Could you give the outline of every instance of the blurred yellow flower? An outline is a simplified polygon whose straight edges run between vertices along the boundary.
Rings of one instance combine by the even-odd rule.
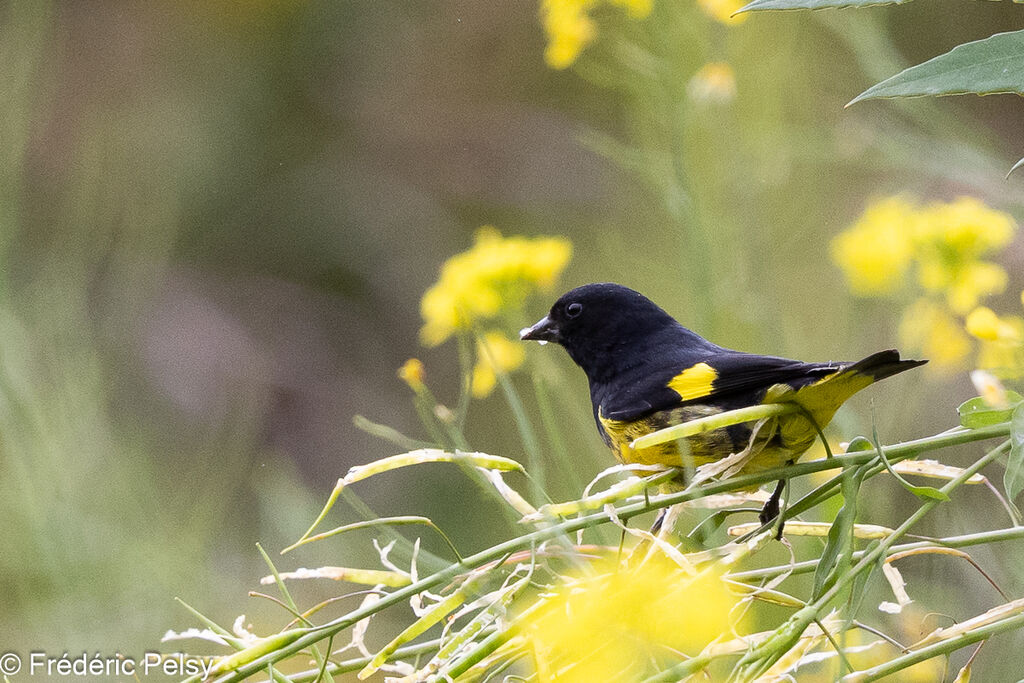
[[[832,258],[843,269],[852,292],[865,297],[891,294],[902,285],[907,270],[916,262],[918,282],[927,291],[944,295],[950,308],[963,315],[976,306],[983,297],[1004,291],[1009,277],[1000,265],[980,259],[984,254],[1003,248],[1012,240],[1016,225],[1008,214],[989,208],[978,199],[963,197],[947,203],[937,202],[922,208],[903,197],[892,197],[872,204],[854,225],[837,236],[832,243]]]
[[[698,0],[699,7],[710,17],[724,24],[737,24],[746,20],[747,15],[743,14],[731,16],[738,10],[749,3],[744,0]]]
[[[938,293],[944,292],[948,304],[955,313],[963,314],[975,307],[983,297],[1002,292],[1006,287],[1008,276],[1002,267],[991,262],[972,260],[953,262],[923,256],[919,268],[919,281],[925,290]]]
[[[556,69],[564,69],[571,65],[577,58],[581,52],[596,36],[596,26],[589,12],[601,4],[603,0],[542,0],[540,10],[543,26],[548,39],[548,43],[545,52],[545,60],[550,67]],[[611,0],[607,4],[624,7],[631,18],[642,19],[650,13],[653,0]]]
[[[692,99],[699,102],[718,103],[724,103],[732,100],[736,94],[736,87],[735,74],[731,66],[725,62],[710,62],[703,65],[690,80],[687,86],[687,92]]]
[[[980,347],[976,364],[978,368],[988,369],[1002,377],[1010,379],[1020,378],[1024,372],[1024,345],[1016,343],[997,342],[982,342]],[[1020,327],[1024,331],[1024,324]]]
[[[425,371],[423,363],[419,360],[414,358],[410,358],[401,366],[397,372],[398,377],[414,391],[418,392],[422,390],[424,386]]]
[[[966,326],[969,333],[981,340],[976,366],[980,368],[992,370],[1005,377],[1017,377],[1024,373],[1024,318],[1017,316],[999,316],[986,307],[979,307],[968,316]]]
[[[594,3],[589,0],[543,0],[541,7],[542,22],[549,41],[545,51],[545,60],[550,67],[556,69],[564,69],[572,64],[586,45],[596,36],[596,28],[588,13],[588,8]]]
[[[1019,368],[1019,341],[1024,332],[1017,332],[1015,318],[1000,319],[991,309],[978,306],[984,298],[1004,291],[1010,278],[1003,267],[983,257],[1009,245],[1017,226],[1009,214],[990,208],[978,199],[967,197],[921,206],[906,198],[892,197],[870,205],[859,220],[832,241],[832,258],[842,269],[852,292],[864,296],[885,296],[910,289],[906,275],[915,268],[919,291],[929,294],[904,311],[900,332],[905,342],[932,358],[934,369],[951,370],[962,363],[973,350],[972,339],[963,333],[957,321],[964,315],[966,330],[981,341],[978,367]]]
[[[477,361],[473,369],[471,386],[472,394],[479,399],[490,394],[496,383],[498,373],[505,373],[516,369],[521,366],[525,358],[525,352],[524,345],[513,341],[499,331],[488,331],[477,343]]]
[[[622,568],[609,563],[593,567],[584,575],[564,578],[544,605],[526,618],[522,632],[534,657],[538,680],[562,683],[641,680],[655,671],[651,666],[674,652],[695,654],[716,638],[729,632],[729,612],[736,602],[718,576],[710,575],[691,577],[668,559],[652,558],[638,567]]]
[[[965,325],[968,333],[982,341],[976,364],[978,368],[998,370],[1004,375],[1017,376],[1024,370],[1024,318],[1017,316],[999,316],[988,307],[978,307],[967,316]]]
[[[422,342],[428,346],[437,346],[459,330],[470,329],[474,324],[520,308],[528,295],[538,288],[547,290],[551,288],[569,261],[572,249],[570,241],[560,238],[530,238],[518,236],[504,238],[495,228],[487,226],[477,231],[473,247],[448,259],[442,267],[439,280],[426,291],[421,301],[421,313],[424,323],[420,333]]]
[[[878,295],[893,293],[901,284],[914,256],[914,206],[906,199],[898,196],[882,200],[870,205],[854,225],[834,238],[831,244],[831,255],[834,262],[842,269],[852,293],[863,296]]]
[[[951,202],[931,204],[920,211],[919,229],[923,238],[937,242],[960,258],[973,258],[1004,247],[1012,240],[1016,224],[1009,214],[990,208],[978,199],[970,197],[961,197]]]
[[[904,311],[899,328],[899,336],[903,344],[920,350],[931,362],[936,369],[949,371],[957,368],[966,358],[971,350],[970,338],[965,334],[957,320],[944,307],[926,299],[919,299]]]
[[[919,210],[916,225],[916,247],[919,261],[918,278],[921,285],[928,291],[945,294],[949,306],[956,313],[965,314],[977,305],[982,298],[1005,290],[1008,279],[1006,272],[998,265],[980,259],[984,254],[1003,248],[1012,240],[1016,224],[1008,214],[990,208],[975,198],[962,197],[947,203],[935,203]]]
[[[1022,322],[1020,318],[1014,317],[1002,318],[989,308],[982,306],[972,311],[966,318],[966,327],[968,333],[984,341],[999,341],[1011,343],[1019,343],[1024,340],[1021,333]]]

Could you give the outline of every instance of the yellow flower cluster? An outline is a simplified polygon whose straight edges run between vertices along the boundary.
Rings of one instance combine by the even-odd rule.
[[[571,65],[583,50],[597,35],[596,26],[590,14],[599,5],[606,4],[624,7],[631,18],[642,19],[650,13],[653,0],[542,0],[540,12],[543,25],[548,41],[545,53],[545,60],[550,67],[556,69],[564,69]]]
[[[981,259],[988,253],[1000,250],[1011,241],[1016,225],[1008,214],[994,210],[973,198],[960,198],[952,202],[920,206],[905,197],[891,197],[871,205],[853,226],[836,237],[832,244],[832,257],[842,269],[853,293],[866,296],[890,294],[904,286],[906,273],[916,264],[918,283],[926,292],[943,295],[952,311],[962,315],[975,306],[982,297],[1001,292],[1007,285],[1007,275],[999,265]]]
[[[1010,215],[990,208],[978,199],[965,197],[923,206],[903,196],[886,198],[869,206],[857,222],[832,240],[831,256],[843,271],[851,291],[859,296],[895,296],[901,293],[916,293],[919,298],[905,310],[900,328],[902,340],[932,358],[934,368],[950,370],[959,367],[972,351],[972,340],[964,331],[983,341],[979,363],[983,368],[1010,357],[999,348],[1019,346],[1014,319],[1000,320],[991,310],[977,308],[984,298],[1005,291],[1009,279],[1003,267],[984,259],[1009,245],[1017,225]]]
[[[901,287],[913,256],[914,205],[902,197],[892,197],[870,205],[854,225],[834,238],[831,245],[832,258],[842,269],[852,292],[861,296],[888,295]]]
[[[729,614],[736,601],[719,577],[710,574],[695,579],[665,558],[650,558],[638,567],[624,568],[609,564],[589,567],[584,575],[565,578],[541,607],[524,622],[523,634],[534,657],[538,681],[567,683],[615,680],[626,681],[642,680],[655,671],[650,666],[669,653],[697,654],[712,640],[729,632]]]
[[[421,301],[421,312],[424,322],[420,338],[426,346],[437,346],[459,330],[466,330],[481,322],[498,316],[504,310],[518,310],[529,293],[538,288],[549,291],[569,261],[572,249],[570,241],[560,238],[530,238],[518,236],[504,238],[494,227],[486,226],[477,231],[473,247],[448,259],[442,266],[439,280],[426,291]]]
[[[422,344],[435,347],[460,331],[477,330],[477,361],[472,374],[472,393],[478,397],[486,396],[495,386],[497,375],[516,369],[525,360],[522,345],[513,341],[494,326],[514,329],[522,323],[522,307],[527,297],[536,290],[550,291],[571,258],[572,246],[567,239],[550,237],[529,238],[520,236],[504,237],[494,227],[486,226],[477,231],[472,248],[450,258],[443,264],[438,281],[427,290],[421,300],[421,313],[424,323],[420,333]],[[415,381],[416,368],[406,368],[402,379]]]

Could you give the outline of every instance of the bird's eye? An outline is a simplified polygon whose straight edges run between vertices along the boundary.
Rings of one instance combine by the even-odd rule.
[[[575,302],[568,305],[565,310],[566,314],[569,318],[574,318],[578,316],[582,312],[583,308],[582,304]]]

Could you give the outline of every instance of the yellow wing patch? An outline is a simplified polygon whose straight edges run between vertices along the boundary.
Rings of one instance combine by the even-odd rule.
[[[701,362],[683,371],[671,379],[666,386],[679,394],[681,400],[687,401],[703,397],[712,393],[712,385],[718,374],[716,370],[706,363]]]

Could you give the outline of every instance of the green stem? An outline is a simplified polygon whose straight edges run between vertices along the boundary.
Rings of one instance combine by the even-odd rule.
[[[944,538],[933,541],[925,541],[892,546],[888,549],[887,555],[905,551],[926,548],[959,548],[988,543],[1011,540],[1024,539],[1024,526],[1020,526]],[[726,574],[727,578],[738,581],[755,581],[772,578],[788,573],[796,575],[812,572],[820,560],[808,560],[788,565],[782,565]],[[854,551],[853,560],[861,559],[866,551]]]
[[[562,463],[570,463],[571,459],[554,411],[552,407],[550,398],[544,377],[536,372],[531,372],[536,400],[545,432],[552,447],[554,461]],[[580,477],[577,468],[567,468],[572,473],[577,491],[585,487],[585,482],[579,481]],[[538,481],[545,482],[543,478]]]
[[[1024,626],[1024,614],[1018,614],[1011,617],[978,627],[954,637],[937,642],[893,659],[872,668],[851,673],[842,679],[842,683],[869,683],[928,659],[948,653],[997,634]]]
[[[442,644],[442,638],[435,639],[399,648],[391,655],[395,659],[416,656],[436,651]],[[329,662],[326,671],[332,674],[338,674],[361,670],[372,660],[373,655],[336,662]],[[292,683],[310,683],[315,680],[320,672],[320,669],[312,669],[294,674],[289,677]],[[265,679],[256,683],[266,683]]]
[[[705,654],[701,654],[686,660],[674,666],[646,679],[643,683],[667,683],[680,681],[691,675],[700,671],[708,666],[715,657],[715,655]]]
[[[465,333],[459,333],[457,337],[458,354],[460,367],[460,391],[455,410],[455,423],[460,431],[465,429],[465,422],[471,395],[472,371],[473,362],[472,355],[472,337]]]
[[[609,515],[602,511],[551,525],[498,544],[468,557],[416,582],[389,594],[376,603],[356,610],[305,633],[287,646],[262,656],[217,679],[217,683],[231,683],[242,680],[263,670],[267,665],[293,655],[314,643],[327,638],[390,606],[404,602],[419,593],[450,581],[460,574],[501,558],[510,553],[525,549],[554,538],[610,521]],[[628,519],[655,509],[690,500],[735,490],[741,490],[768,482],[870,461],[878,455],[874,450],[836,456],[829,460],[804,463],[739,476],[698,488],[658,496],[616,508],[616,515],[621,519]],[[1005,423],[972,430],[958,430],[885,448],[890,461],[908,458],[924,451],[1008,435],[1011,425]]]
[[[731,680],[748,681],[761,675],[793,646],[810,623],[865,570],[872,566],[877,559],[888,550],[890,546],[941,501],[937,499],[928,499],[890,535],[880,541],[864,554],[853,568],[839,577],[814,603],[796,613],[771,636],[757,647],[747,653],[734,671]],[[1008,440],[985,455],[940,489],[946,496],[965,482],[975,473],[1009,447]],[[878,455],[874,450],[866,452]]]
[[[536,500],[543,500],[548,498],[544,488],[545,480],[545,471],[543,458],[537,437],[531,421],[527,415],[521,400],[512,383],[505,373],[497,373],[498,380],[514,417],[527,457],[527,470],[530,474],[530,480]]]
[[[256,547],[270,570],[286,604],[295,615],[302,616],[285,583],[281,578],[277,569],[272,560],[259,543],[257,543]],[[324,675],[323,670],[326,660],[318,648],[315,644],[311,644],[310,648],[317,666],[321,672],[320,676]],[[332,676],[328,672],[326,675],[329,683],[334,683]]]

